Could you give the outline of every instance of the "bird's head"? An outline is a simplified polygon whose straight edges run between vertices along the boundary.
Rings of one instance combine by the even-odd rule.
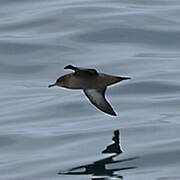
[[[49,88],[55,86],[65,87],[67,83],[65,82],[67,82],[66,78],[67,80],[66,75],[65,75],[63,76],[62,76],[56,80],[57,81],[53,84],[51,84],[48,86]]]

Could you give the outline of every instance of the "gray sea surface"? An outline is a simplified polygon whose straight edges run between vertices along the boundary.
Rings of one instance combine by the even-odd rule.
[[[132,158],[132,160],[114,164],[113,168],[126,168],[113,173],[122,176],[126,180],[180,180],[180,46],[180,0],[174,0],[109,0],[33,0],[29,1],[21,0],[0,0],[0,7],[0,146],[0,180],[56,180],[60,179],[67,180],[80,180],[95,179],[93,173],[82,175],[59,175],[58,172],[67,171],[72,168],[92,163],[111,155],[100,153],[111,141],[113,131],[119,128],[121,136],[121,145],[123,153],[116,157],[116,160]],[[120,83],[108,88],[106,96],[119,116],[113,117],[101,112],[91,105],[81,90],[69,90],[57,87],[49,89],[48,85],[53,82],[60,76],[70,72],[62,68],[69,64],[85,67],[95,68],[100,72],[116,75],[129,76],[131,80]],[[130,170],[126,167],[135,167]],[[114,179],[109,175],[108,179]],[[99,177],[95,178],[104,179]]]

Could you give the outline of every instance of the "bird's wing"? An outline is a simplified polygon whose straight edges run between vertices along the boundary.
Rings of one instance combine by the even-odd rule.
[[[78,68],[76,72],[77,75],[88,75],[93,76],[91,75],[95,76],[93,75],[98,75],[98,72],[94,69],[86,68],[88,69],[84,68]]]
[[[75,67],[71,65],[68,65],[63,68],[65,69],[69,69],[74,70],[76,75],[86,75],[90,76],[94,75],[98,75],[98,72],[94,69],[87,68]]]
[[[116,116],[116,114],[111,106],[105,98],[105,94],[106,88],[102,88],[104,89],[85,89],[84,92],[86,96],[87,96],[91,103],[95,105],[97,108],[106,113],[112,115]]]

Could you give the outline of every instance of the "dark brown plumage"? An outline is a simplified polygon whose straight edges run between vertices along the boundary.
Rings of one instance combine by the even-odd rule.
[[[64,67],[64,69],[70,69],[76,72],[70,73],[60,77],[57,80],[54,84],[49,85],[48,87],[58,86],[71,89],[82,89],[92,104],[102,111],[108,114],[116,116],[116,114],[111,106],[107,101],[105,98],[105,95],[106,87],[121,81],[124,80],[130,79],[131,78],[127,77],[114,76],[102,73],[98,73],[95,69],[85,68],[75,67],[71,65],[69,65]]]

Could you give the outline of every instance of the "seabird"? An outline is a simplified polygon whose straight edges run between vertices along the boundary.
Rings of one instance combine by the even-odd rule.
[[[54,84],[50,84],[48,87],[58,86],[71,89],[82,89],[87,97],[93,105],[94,105],[99,109],[104,112],[111,115],[116,116],[116,114],[111,106],[105,98],[105,93],[107,86],[117,83],[123,80],[127,80],[132,78],[128,77],[123,77],[110,75],[102,73],[98,73],[95,69],[76,67],[71,65],[68,65],[63,68],[65,69],[70,69],[74,71],[74,73],[70,73],[60,77],[57,80]]]

